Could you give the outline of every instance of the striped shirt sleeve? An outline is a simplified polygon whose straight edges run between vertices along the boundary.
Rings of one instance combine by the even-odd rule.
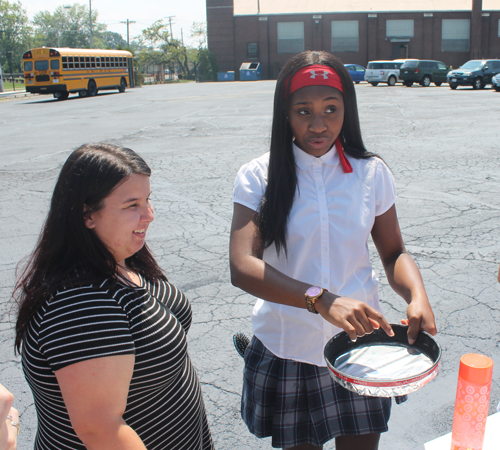
[[[106,289],[97,287],[83,287],[70,289],[57,293],[47,305],[44,314],[44,323],[39,336],[40,349],[46,357],[53,371],[78,362],[101,357],[136,353],[127,315],[118,302]]]

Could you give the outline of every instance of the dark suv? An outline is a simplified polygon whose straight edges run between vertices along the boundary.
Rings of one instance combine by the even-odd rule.
[[[414,83],[418,83],[422,86],[429,87],[432,81],[437,87],[448,80],[446,78],[450,67],[439,61],[427,60],[408,60],[400,67],[400,78],[405,86],[411,87]]]
[[[492,77],[499,73],[500,73],[500,60],[470,60],[458,69],[452,70],[446,75],[451,89],[455,89],[459,86],[471,86],[475,89],[483,89],[487,84],[491,84]]]

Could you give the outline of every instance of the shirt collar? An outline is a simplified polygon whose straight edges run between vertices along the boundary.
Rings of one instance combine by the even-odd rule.
[[[309,154],[301,149],[293,142],[292,143],[293,151],[295,159],[296,164],[302,171],[306,171],[318,158],[312,155]],[[331,149],[326,153],[319,157],[324,164],[335,167],[340,164],[340,159],[334,144]]]

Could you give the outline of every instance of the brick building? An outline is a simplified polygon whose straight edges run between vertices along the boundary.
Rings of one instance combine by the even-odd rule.
[[[421,0],[417,2],[383,0],[207,0],[207,20],[208,48],[216,57],[220,71],[237,71],[243,62],[261,62],[264,79],[275,79],[283,65],[292,55],[304,50],[325,50],[334,53],[345,63],[354,63],[366,66],[368,61],[381,59],[413,58],[439,60],[456,68],[470,59],[479,58],[500,58],[500,0]]]

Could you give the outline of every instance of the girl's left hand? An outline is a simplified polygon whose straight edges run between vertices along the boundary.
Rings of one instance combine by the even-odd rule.
[[[427,298],[414,298],[407,307],[407,319],[401,320],[401,323],[409,326],[408,333],[408,340],[410,345],[414,344],[418,335],[419,330],[421,329],[434,336],[437,332],[434,315],[431,307]]]

